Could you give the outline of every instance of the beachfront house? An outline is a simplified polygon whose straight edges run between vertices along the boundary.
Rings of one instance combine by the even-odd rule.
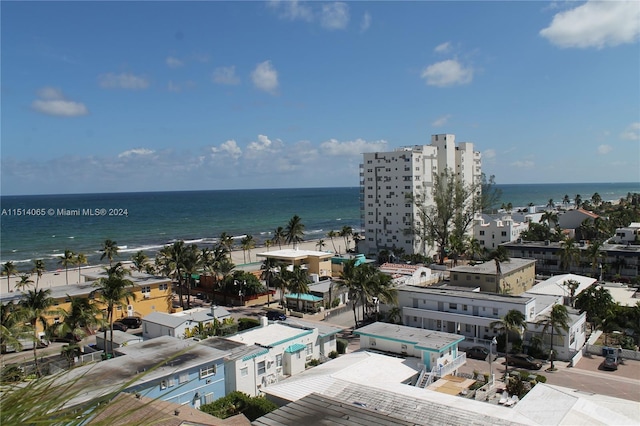
[[[257,256],[264,259],[275,259],[289,266],[300,266],[307,271],[309,275],[316,274],[318,277],[331,276],[331,260],[333,253],[328,252],[307,250],[291,249],[283,249],[268,252],[258,253]]]
[[[220,323],[226,319],[231,317],[230,313],[224,307],[212,305],[212,308],[194,308],[186,311],[182,311],[171,314],[156,312],[149,314],[142,319],[142,327],[144,339],[149,339],[161,336],[171,336],[179,338],[185,338],[189,337],[200,328],[209,326],[213,326],[216,320]]]

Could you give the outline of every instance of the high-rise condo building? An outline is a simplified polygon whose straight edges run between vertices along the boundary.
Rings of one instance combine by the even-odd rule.
[[[434,181],[434,174],[439,175],[448,169],[459,177],[465,185],[475,185],[481,181],[481,154],[473,149],[473,143],[465,142],[455,145],[455,134],[441,134],[431,136],[431,145],[419,145],[411,147],[402,147],[390,152],[364,153],[364,162],[360,166],[360,187],[361,219],[365,238],[359,244],[360,251],[366,254],[376,254],[381,250],[404,249],[405,254],[422,253],[421,240],[407,230],[413,228],[413,223],[418,211],[416,206],[407,196],[422,197],[427,193],[426,202],[432,203],[431,195]]]

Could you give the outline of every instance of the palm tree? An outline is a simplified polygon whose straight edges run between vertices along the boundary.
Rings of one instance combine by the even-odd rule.
[[[43,260],[41,259],[36,259],[33,261],[34,265],[34,266],[31,273],[35,273],[37,277],[36,279],[36,283],[35,288],[37,291],[39,283],[39,279],[41,278],[45,271],[45,264]]]
[[[36,370],[36,374],[40,376],[37,354],[37,348],[39,340],[37,325],[40,324],[45,331],[48,325],[47,316],[56,314],[57,310],[51,309],[54,304],[54,300],[50,295],[51,289],[42,289],[40,290],[29,290],[20,303],[20,309],[18,312],[18,317],[25,322],[29,323],[32,329],[34,365]]]
[[[106,239],[103,244],[103,248],[101,249],[102,253],[100,258],[101,262],[105,257],[109,260],[109,265],[112,266],[112,262],[114,258],[118,255],[118,247],[117,242],[113,241],[110,239]]]
[[[550,356],[551,363],[550,370],[555,371],[554,362],[554,332],[559,333],[561,329],[568,333],[570,320],[566,306],[559,304],[555,304],[552,308],[550,313],[544,318],[538,321],[537,324],[543,326],[542,334],[544,335],[549,329],[551,331]]]
[[[12,261],[9,261],[5,263],[4,262],[3,267],[2,274],[7,276],[8,293],[9,292],[11,291],[10,283],[10,279],[11,275],[15,275],[19,272]]]
[[[156,265],[163,276],[171,278],[178,283],[179,304],[184,309],[183,291],[184,265],[185,249],[184,241],[180,240],[175,242],[171,246],[167,246],[160,250],[156,258]]]
[[[471,256],[471,260],[477,260],[479,257],[483,252],[483,248],[480,244],[479,240],[475,238],[471,238],[469,241],[468,248],[468,252]]]
[[[142,250],[138,251],[133,255],[132,255],[131,259],[134,265],[134,269],[138,271],[138,272],[142,272],[145,268],[145,266],[147,263],[149,259],[147,255],[146,255]]]
[[[134,283],[125,277],[132,272],[123,268],[122,264],[119,262],[114,265],[106,269],[106,277],[100,278],[95,284],[99,293],[99,299],[107,306],[107,316],[106,320],[109,325],[110,335],[110,343],[108,349],[106,344],[107,340],[107,330],[105,326],[104,333],[105,353],[112,353],[113,349],[113,333],[114,309],[119,306],[124,309],[128,305],[131,300],[135,301],[136,297],[132,289]]]
[[[267,252],[268,252],[273,243],[271,240],[268,240],[264,241],[265,246],[267,250]]]
[[[202,257],[200,252],[195,244],[192,244],[185,250],[181,261],[183,268],[187,291],[187,309],[190,309],[191,289],[195,281],[194,277],[199,271],[202,266]]]
[[[231,254],[233,247],[233,237],[224,232],[223,231],[219,238],[219,245],[223,247],[225,247],[224,248],[230,259],[231,258]]]
[[[284,279],[286,283],[286,286],[289,292],[297,294],[297,308],[299,312],[302,312],[300,301],[302,294],[306,294],[309,293],[309,284],[311,281],[307,272],[307,270],[302,268],[301,265],[294,265],[291,271],[285,269],[284,275]]]
[[[243,255],[245,263],[246,263],[246,259],[245,255],[248,251],[249,258],[249,262],[251,262],[251,250],[256,247],[256,242],[253,236],[251,235],[246,235],[241,241],[241,247],[243,251]]]
[[[343,237],[345,242],[345,252],[349,252],[349,237],[353,235],[353,230],[351,226],[347,226],[345,225],[339,233],[339,236]]]
[[[549,199],[549,200],[546,207],[550,209],[554,209],[555,208],[555,204],[553,199]]]
[[[74,253],[69,249],[65,250],[63,256],[58,257],[60,259],[58,263],[62,265],[65,269],[66,281],[67,286],[69,284],[68,279],[68,270],[69,266],[71,266],[75,264]]]
[[[101,324],[102,321],[98,318],[102,316],[102,311],[90,299],[82,297],[71,297],[67,294],[67,298],[71,301],[69,309],[62,314],[63,320],[58,330],[59,336],[65,336],[68,334],[72,334],[75,340],[80,340],[92,332],[95,327]]]
[[[548,229],[550,230],[551,228],[551,224],[552,222],[556,224],[557,224],[558,220],[558,215],[556,212],[550,211],[546,211],[542,214],[541,218],[541,222],[546,224]]]
[[[78,267],[78,283],[80,283],[81,279],[81,266],[88,263],[87,257],[82,253],[78,253],[75,258],[75,262]]]
[[[591,200],[594,207],[598,207],[601,204],[602,200],[601,196],[600,196],[597,192],[592,195]]]
[[[578,209],[581,207],[582,203],[582,199],[580,194],[577,194],[574,198],[575,208]]]
[[[322,238],[318,240],[316,244],[316,247],[318,247],[318,251],[322,251],[322,248],[326,245],[324,239],[322,239]]]
[[[20,281],[15,285],[16,288],[22,291],[29,286],[34,283],[34,281],[30,279],[30,276],[26,274],[22,274],[20,277]]]
[[[599,240],[593,240],[589,245],[585,251],[585,255],[590,263],[592,272],[592,276],[595,276],[597,268],[601,265],[602,256],[603,256],[601,249],[602,249],[602,242]]]
[[[490,327],[504,330],[506,340],[505,347],[506,358],[508,357],[509,339],[509,333],[514,332],[520,333],[527,328],[526,316],[520,311],[514,309],[507,312],[503,318],[497,321],[490,323]],[[508,361],[506,359],[504,380],[506,381],[508,373]]]
[[[563,199],[563,204],[565,208],[566,209],[570,203],[570,199],[568,195],[569,194],[565,194],[564,198]]]
[[[361,294],[364,290],[359,267],[355,265],[356,259],[350,259],[343,265],[343,269],[341,273],[342,280],[338,283],[338,287],[345,288],[347,291],[347,296],[351,304],[354,317],[354,329],[358,328],[358,321],[356,307],[357,309],[357,304],[361,297]]]
[[[569,289],[570,293],[570,305],[573,309],[574,305],[575,293],[578,288],[579,288],[580,284],[578,281],[574,280],[568,280],[564,282],[563,281],[563,286],[565,286]]]
[[[327,233],[327,237],[331,238],[330,239],[335,253],[337,252],[335,245],[334,238],[338,236],[338,234],[336,231],[332,230]]]
[[[507,250],[504,246],[498,246],[494,251],[489,254],[489,259],[494,261],[496,269],[496,274],[495,278],[496,282],[496,293],[501,293],[502,289],[501,283],[502,277],[502,272],[501,263],[506,262],[510,260]]]
[[[567,238],[561,242],[560,247],[558,254],[560,258],[560,268],[563,270],[569,271],[574,263],[578,262],[580,258],[580,249],[576,246],[574,238]]]
[[[22,340],[30,338],[33,336],[33,332],[30,327],[26,326],[24,321],[17,315],[20,310],[17,306],[11,303],[6,305],[0,304],[0,346],[4,352],[7,348],[12,348],[18,352],[23,350]]]
[[[295,250],[298,246],[299,242],[303,241],[304,229],[304,225],[298,215],[294,215],[289,221],[285,229],[285,236],[287,244],[293,244]]]
[[[282,245],[286,240],[286,236],[285,231],[283,227],[278,227],[273,231],[273,236],[271,240],[273,243],[278,245],[280,249],[282,249]]]
[[[270,303],[269,299],[270,295],[270,287],[275,285],[279,274],[283,267],[283,263],[278,259],[267,257],[262,263],[261,268],[261,279],[264,280],[267,288],[267,292],[268,298],[267,305],[268,307]]]

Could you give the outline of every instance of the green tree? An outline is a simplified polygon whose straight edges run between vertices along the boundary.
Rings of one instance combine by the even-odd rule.
[[[282,249],[282,244],[286,242],[286,235],[285,230],[282,226],[278,227],[274,230],[272,240],[273,244],[277,244],[279,247],[279,249]]]
[[[549,331],[551,332],[550,349],[550,359],[551,363],[550,370],[555,371],[554,362],[555,355],[554,352],[554,334],[559,334],[561,330],[568,332],[570,320],[566,306],[559,304],[555,304],[545,318],[538,321],[537,324],[543,326],[542,333],[543,335]]]
[[[566,280],[561,284],[569,289],[570,297],[570,306],[574,308],[576,290],[579,288],[580,284],[578,281],[574,280]]]
[[[502,319],[490,323],[490,327],[503,330],[506,340],[505,351],[508,355],[509,352],[509,334],[514,332],[520,334],[527,329],[527,324],[525,315],[521,312],[514,309],[507,312]],[[505,366],[505,373],[504,377],[506,382],[506,380],[508,373],[508,362]]]
[[[574,200],[575,208],[578,209],[581,207],[582,203],[582,198],[580,194],[577,194],[574,198]]]
[[[594,207],[598,207],[602,202],[602,199],[600,195],[597,192],[593,194],[591,198],[591,201],[594,206]]]
[[[422,254],[426,256],[426,245],[436,243],[438,247],[439,263],[444,265],[444,259],[449,248],[450,239],[451,235],[455,235],[462,239],[472,223],[475,213],[480,209],[482,202],[477,197],[478,185],[467,185],[461,180],[451,170],[447,169],[440,174],[434,174],[434,181],[431,194],[425,193],[415,195],[407,193],[407,199],[415,205],[417,211],[411,226],[406,232],[420,240]]]
[[[567,209],[570,203],[570,198],[568,194],[565,194],[564,198],[563,199],[563,206]]]
[[[60,259],[58,263],[64,267],[65,268],[66,282],[67,286],[69,284],[68,279],[68,272],[69,266],[73,266],[75,263],[74,253],[70,250],[67,249],[62,256],[59,256],[59,260]]]
[[[546,224],[547,227],[550,231],[552,227],[552,223],[557,225],[558,221],[558,216],[557,212],[551,211],[546,211],[542,214],[541,218],[541,222]]]
[[[285,229],[285,236],[287,244],[293,244],[293,248],[297,248],[298,244],[303,241],[304,231],[304,225],[301,219],[298,215],[294,215],[289,221]]]
[[[86,265],[88,262],[87,258],[84,253],[79,253],[75,256],[74,263],[77,265],[78,269],[78,283],[82,282],[81,281],[81,269],[82,265]]]
[[[131,260],[133,262],[134,268],[136,271],[141,272],[144,270],[146,265],[149,260],[148,256],[144,253],[145,252],[141,250],[136,252],[136,253],[132,255]]]
[[[219,243],[218,244],[225,249],[227,255],[231,258],[231,254],[233,247],[233,237],[229,235],[225,232],[224,232],[220,235],[219,239]]]
[[[103,246],[101,250],[102,254],[100,258],[101,262],[105,257],[109,260],[109,265],[112,266],[113,259],[118,255],[119,248],[116,242],[110,239],[106,239],[103,244]]]
[[[9,261],[3,264],[3,266],[2,275],[6,275],[7,277],[8,292],[10,292],[11,291],[10,280],[11,275],[15,275],[19,272],[18,271],[15,265],[12,261]]]
[[[338,287],[343,288],[347,290],[347,296],[351,305],[354,317],[354,329],[358,328],[357,305],[362,298],[365,291],[362,269],[359,269],[361,265],[356,266],[356,259],[350,259],[343,265],[343,269],[341,273],[341,281],[338,282]]]
[[[184,261],[186,248],[183,240],[174,242],[171,246],[166,246],[157,253],[156,260],[156,265],[161,274],[172,279],[172,281],[177,282],[179,301],[180,306],[184,308],[184,297],[183,293],[184,287]]]
[[[350,239],[349,239],[353,234],[353,230],[351,226],[344,225],[338,235],[344,238],[345,246],[345,252],[349,252],[349,247]]]
[[[119,262],[112,266],[105,269],[106,276],[99,279],[95,284],[97,288],[99,299],[106,305],[107,311],[107,316],[106,321],[109,326],[110,334],[109,345],[107,348],[107,331],[105,326],[104,332],[105,353],[113,353],[113,333],[114,309],[119,306],[124,310],[131,300],[135,301],[135,294],[132,289],[134,283],[125,277],[131,274],[129,270],[123,268],[122,264]]]
[[[302,312],[300,301],[302,295],[309,293],[309,285],[311,281],[306,269],[302,269],[301,265],[294,265],[291,271],[285,270],[283,274],[287,289],[292,293],[297,294],[297,308],[299,312]]]
[[[334,238],[338,236],[338,234],[336,231],[332,230],[327,233],[327,237],[331,239],[330,240],[332,244],[334,252],[335,253],[337,253],[336,247],[335,245]]]
[[[609,291],[601,285],[593,284],[576,296],[575,303],[575,307],[580,310],[581,313],[586,312],[587,316],[587,320],[591,323],[593,328],[601,326],[608,313],[615,304]]]
[[[22,291],[27,288],[31,286],[34,282],[35,281],[31,280],[30,276],[26,274],[22,274],[20,277],[20,281],[15,285],[16,288]]]
[[[481,177],[480,211],[484,213],[491,213],[495,212],[497,206],[502,196],[502,190],[496,187],[495,174],[488,177],[482,172]]]
[[[507,251],[504,246],[498,246],[495,251],[490,252],[489,259],[494,261],[496,269],[496,273],[495,278],[496,285],[495,292],[498,293],[505,291],[501,285],[502,277],[502,270],[501,263],[508,262],[510,259]]]
[[[268,294],[267,307],[270,303],[269,299],[270,295],[270,287],[276,287],[277,282],[283,263],[279,260],[271,257],[267,257],[262,263],[260,268],[262,272],[261,273],[261,279],[264,280],[265,284],[267,287]]]
[[[17,314],[20,308],[12,303],[8,304],[0,304],[0,346],[3,352],[9,347],[12,348],[18,352],[23,350],[22,340],[31,339],[33,335],[33,330],[29,327],[25,325],[25,321],[19,318]]]
[[[182,256],[179,262],[182,266],[182,269],[185,275],[184,280],[185,286],[187,290],[187,309],[191,308],[190,301],[191,303],[191,290],[195,283],[194,276],[198,274],[203,264],[202,254],[195,243],[186,247],[186,249],[182,252]]]
[[[560,250],[558,251],[558,255],[560,259],[560,268],[565,271],[570,272],[571,266],[579,261],[581,255],[580,250],[577,246],[573,238],[566,238],[561,242],[560,246]]]
[[[38,287],[40,278],[41,278],[46,270],[44,261],[41,259],[36,259],[33,261],[34,267],[33,265],[32,273],[36,274],[36,279],[35,288],[37,291]]]
[[[98,319],[102,316],[102,310],[97,307],[89,298],[79,297],[72,297],[67,294],[67,298],[71,300],[69,309],[62,312],[62,321],[57,331],[57,335],[63,337],[70,333],[76,340],[80,340],[90,334],[91,334],[93,329],[102,324],[102,320]]]
[[[24,297],[20,302],[20,308],[17,314],[18,318],[29,324],[31,328],[33,341],[33,348],[34,366],[36,370],[36,374],[40,375],[37,353],[37,347],[40,340],[38,333],[38,322],[46,333],[48,327],[47,316],[55,315],[61,310],[52,308],[54,304],[54,300],[50,295],[51,289],[41,289],[39,290],[28,290]]]
[[[316,246],[318,249],[318,251],[322,251],[323,247],[326,246],[325,240],[321,238],[317,241]]]
[[[249,419],[249,421],[253,421],[261,417],[278,408],[277,406],[263,396],[251,397],[239,391],[234,391],[212,403],[201,406],[200,410],[219,418],[224,419],[234,416],[241,413]]]
[[[249,258],[249,262],[251,262],[251,250],[256,247],[256,242],[253,236],[251,235],[246,235],[241,241],[241,247],[243,251],[243,255],[245,263],[246,263],[246,257],[245,255],[248,251]]]

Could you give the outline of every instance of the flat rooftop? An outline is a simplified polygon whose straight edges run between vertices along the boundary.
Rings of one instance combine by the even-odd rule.
[[[508,295],[484,292],[469,291],[469,289],[459,290],[462,287],[437,287],[433,286],[429,287],[423,287],[406,285],[398,288],[398,292],[411,292],[420,293],[428,295],[440,295],[449,297],[462,298],[477,300],[495,301],[495,302],[519,304],[525,305],[530,302],[533,298],[532,296],[512,295]]]
[[[474,265],[466,265],[455,267],[450,270],[450,273],[458,272],[491,275],[496,275],[496,266],[494,261],[488,261],[483,263]],[[512,258],[508,261],[500,263],[501,267],[501,271],[503,275],[513,272],[527,266],[531,265],[535,266],[536,261],[532,259]]]
[[[249,345],[254,344],[262,346],[271,347],[311,333],[313,331],[289,326],[280,323],[271,323],[266,326],[256,327],[243,332],[238,333],[234,335],[225,337],[229,340],[243,343]]]
[[[300,260],[305,259],[308,257],[313,257],[324,258],[328,259],[333,257],[334,253],[330,252],[318,251],[307,250],[293,249],[281,249],[283,250],[278,250],[260,253],[257,254],[258,257],[274,258],[284,260]]]
[[[390,339],[405,342],[414,345],[419,348],[440,350],[456,343],[464,340],[464,336],[455,334],[399,325],[380,322],[377,322],[354,330],[354,334]]]

